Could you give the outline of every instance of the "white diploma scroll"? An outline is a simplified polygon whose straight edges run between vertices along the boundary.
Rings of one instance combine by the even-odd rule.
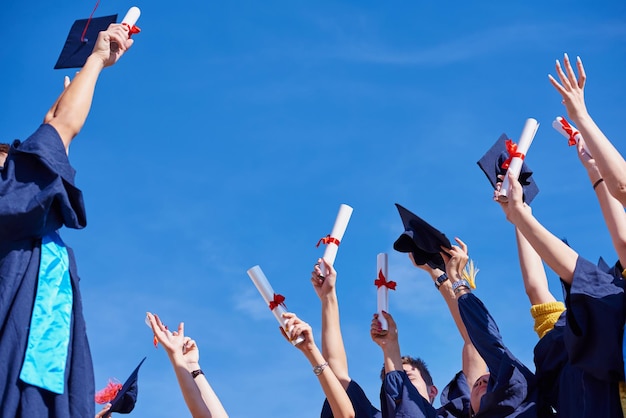
[[[386,331],[388,330],[388,324],[387,320],[383,317],[382,311],[388,312],[388,290],[389,290],[387,286],[380,286],[377,290],[377,305],[378,319],[381,324],[382,329]],[[381,274],[385,280],[388,279],[388,257],[386,253],[379,253],[377,256],[377,279],[380,279]]]
[[[525,157],[536,134],[539,124],[534,118],[528,118],[526,121],[517,146],[517,152],[524,156],[522,158],[515,156],[512,158],[508,169],[503,181],[499,194],[499,200],[506,202],[509,186],[510,186],[508,178],[509,173],[513,173],[515,178],[518,178],[523,164],[523,158]]]
[[[329,264],[333,265],[335,261],[338,249],[337,242],[341,243],[351,216],[353,208],[345,204],[341,204],[331,233],[329,236],[330,241],[326,244],[326,248],[323,257]],[[323,264],[320,267],[324,275],[328,274]]]
[[[272,287],[258,264],[246,271],[263,298],[268,308],[273,301],[275,293]],[[279,303],[271,311],[281,326],[290,337],[290,332],[285,327],[286,320],[284,319],[282,315],[287,312],[285,306]],[[296,339],[291,341],[292,345],[297,345],[305,339],[301,336]]]
[[[582,137],[582,136],[575,126],[571,124],[564,118],[559,116],[553,121],[552,125],[554,129],[560,133],[569,140],[571,138],[578,144]],[[583,148],[587,154],[591,156],[591,154],[587,148],[585,143],[583,144]]]
[[[135,25],[140,16],[141,12],[139,8],[135,6],[132,6],[128,11],[121,23],[127,25],[131,28]]]
[[[129,28],[129,38],[134,33],[138,33],[139,29],[135,25],[141,14],[139,7],[133,6],[128,11],[121,23],[121,24]],[[119,50],[119,45],[115,42],[111,42],[110,47],[111,51],[115,53]]]

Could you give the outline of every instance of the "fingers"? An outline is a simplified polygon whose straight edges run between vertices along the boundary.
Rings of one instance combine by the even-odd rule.
[[[311,280],[314,286],[318,286],[318,287],[322,285],[324,281],[324,276],[322,272],[320,264],[324,261],[320,258],[314,266],[314,269],[311,274],[312,274]]]
[[[330,274],[336,274],[336,272],[332,264],[329,263],[326,259],[322,258],[320,260],[324,265],[329,273]]]
[[[183,336],[184,336],[184,322],[181,322],[178,327],[178,331],[177,331],[176,335]]]
[[[106,32],[108,34],[110,43],[117,43],[121,50],[125,50],[128,48],[129,30],[127,26],[119,24],[113,24],[109,26]]]
[[[567,73],[568,79],[569,82],[571,87],[578,86],[577,79],[577,78],[571,65],[568,54],[566,52],[564,55],[564,61],[565,69]]]
[[[112,405],[111,403],[107,403],[107,404],[103,406],[102,410],[98,412],[95,416],[95,418],[106,418],[104,417],[108,416],[108,412]]]
[[[287,319],[284,325],[283,330],[283,334],[289,341],[293,341],[302,335],[307,339],[312,341],[312,330],[311,326],[307,323],[298,318],[295,314],[291,313],[283,313],[283,318]]]
[[[565,89],[561,85],[551,74],[548,74],[548,77],[550,82],[561,95],[565,95],[567,93]]]
[[[396,324],[394,319],[393,319],[392,315],[385,311],[381,311],[383,316],[387,321],[390,329],[394,329],[396,328]]]
[[[468,248],[466,244],[459,238],[457,237],[455,237],[455,241],[459,244],[463,252],[466,253],[468,252],[467,249]]]
[[[373,340],[375,340],[379,337],[385,336],[385,332],[386,331],[382,330],[382,325],[378,318],[378,313],[375,313],[371,322],[370,329],[370,335]]]
[[[284,338],[288,341],[290,341],[290,338],[289,337],[282,326],[279,326],[279,329]]]
[[[571,85],[568,78],[567,77],[562,68],[559,60],[556,60],[556,64],[555,66],[557,74],[560,80],[562,86],[565,91],[570,91],[571,89]]]
[[[70,84],[70,80],[69,76],[65,76],[64,79],[64,89],[66,89]]]
[[[583,64],[581,59],[578,55],[577,58],[577,68],[579,76],[578,81],[578,87],[583,90],[586,80],[586,75]]]

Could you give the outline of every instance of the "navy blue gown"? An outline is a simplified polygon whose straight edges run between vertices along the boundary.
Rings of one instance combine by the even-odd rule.
[[[442,406],[436,410],[428,400],[421,396],[404,371],[393,371],[386,374],[381,389],[381,401],[382,417],[387,418],[469,418],[470,408],[469,388],[465,376],[462,372],[457,373],[453,379],[442,392],[440,400]]]
[[[621,276],[622,269],[619,263],[607,271],[580,257],[577,260],[571,287],[566,285],[566,325],[563,329],[563,343],[567,353],[569,365],[579,374],[578,384],[572,385],[572,376],[560,380],[567,382],[569,387],[560,391],[569,394],[568,406],[561,401],[561,411],[565,408],[569,408],[570,414],[564,412],[561,416],[600,417],[623,417],[619,396],[619,382],[624,380],[624,363],[622,351],[622,343],[625,315],[624,290],[625,284]]]
[[[0,357],[2,364],[0,371],[0,417],[91,417],[95,416],[93,367],[87,339],[75,261],[72,251],[68,248],[70,274],[73,293],[73,305],[63,394],[57,394],[23,383],[19,377],[26,349],[30,323],[37,287],[42,237],[52,233],[62,227],[81,228],[86,224],[85,213],[81,191],[74,186],[75,171],[70,165],[61,138],[51,125],[43,125],[23,143],[15,142],[0,174]]]
[[[481,301],[473,293],[462,294],[458,299],[459,312],[473,344],[486,363],[490,372],[490,376],[486,392],[481,400],[480,410],[473,416],[482,418],[487,417],[499,418],[510,417],[537,417],[536,401],[537,395],[536,379],[533,373],[509,351],[503,342],[497,325]]]
[[[353,380],[351,380],[346,389],[347,394],[352,404],[355,411],[355,418],[381,418],[381,413],[373,406],[360,386]],[[321,418],[333,418],[333,414],[328,400],[325,400],[321,414]]]

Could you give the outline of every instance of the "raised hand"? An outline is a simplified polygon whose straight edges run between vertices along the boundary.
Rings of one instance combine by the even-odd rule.
[[[319,258],[311,274],[311,282],[317,295],[321,299],[325,296],[334,292],[335,290],[337,273],[331,264],[327,263],[323,258]],[[322,273],[321,266],[323,264],[328,274],[324,275]]]
[[[105,68],[116,63],[119,59],[132,45],[134,41],[129,38],[129,31],[128,27],[120,24],[111,24],[107,30],[99,33],[97,40],[92,53],[92,56],[96,56],[101,59]],[[119,48],[111,48],[112,43],[118,44]]]
[[[584,87],[586,80],[586,76],[581,58],[577,56],[576,64],[578,72],[578,78],[575,74],[570,62],[568,55],[564,53],[564,62],[565,72],[557,59],[555,67],[560,83],[552,75],[548,75],[550,82],[561,95],[563,99],[562,102],[566,107],[568,115],[572,120],[577,121],[580,116],[584,116],[587,112],[584,97]]]
[[[455,237],[455,240],[460,246],[452,245],[450,249],[445,249],[443,246],[441,254],[446,264],[446,270],[449,276],[449,280],[453,283],[461,279],[463,270],[465,267],[469,259],[467,245],[461,240]]]
[[[158,341],[168,353],[169,356],[176,355],[183,355],[183,347],[185,346],[187,341],[184,335],[184,323],[180,323],[177,331],[171,332],[161,321],[159,317],[148,312],[147,317],[154,334]]]
[[[519,182],[512,173],[509,173],[509,189],[506,202],[499,199],[499,193],[502,183],[498,183],[495,191],[494,192],[494,201],[499,203],[505,214],[508,221],[514,224],[516,223],[516,217],[525,210],[525,205],[523,202],[523,188]]]
[[[302,351],[310,351],[316,347],[313,337],[312,329],[310,325],[299,318],[293,313],[288,312],[283,314],[283,318],[286,318],[285,327],[291,336],[291,339],[286,333],[284,328],[280,327],[281,332],[288,341],[292,341],[301,336],[305,339],[294,347],[296,347]]]
[[[383,330],[380,322],[378,318],[379,317],[378,313],[374,314],[370,328],[370,336],[375,343],[380,346],[383,351],[387,350],[391,346],[398,347],[398,332],[396,323],[392,316],[386,312],[382,313],[388,324],[388,330]]]

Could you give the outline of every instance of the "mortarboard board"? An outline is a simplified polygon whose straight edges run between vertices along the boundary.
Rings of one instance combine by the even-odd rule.
[[[396,203],[405,230],[402,234],[394,243],[393,248],[399,252],[412,253],[415,263],[419,265],[427,264],[433,268],[438,268],[445,271],[445,263],[440,254],[442,245],[447,248],[451,248],[450,242],[446,236],[438,230],[419,217],[400,205]]]
[[[108,412],[109,414],[113,412],[124,414],[128,414],[134,409],[138,393],[138,372],[146,357],[144,357],[136,368],[131,374],[115,397],[111,402],[111,407]]]
[[[95,45],[99,32],[106,30],[110,24],[117,22],[117,14],[114,15],[106,16],[95,18],[76,20],[70,30],[63,48],[54,69],[73,68],[82,68],[90,55]]]
[[[504,176],[507,170],[501,166],[509,157],[507,150],[506,143],[508,138],[506,134],[502,134],[496,142],[477,163],[489,180],[493,188],[496,189],[496,183],[503,181],[497,179],[498,174]],[[523,187],[524,194],[523,199],[528,205],[539,192],[538,188],[532,177],[533,172],[529,168],[524,161],[520,173],[519,180]]]

